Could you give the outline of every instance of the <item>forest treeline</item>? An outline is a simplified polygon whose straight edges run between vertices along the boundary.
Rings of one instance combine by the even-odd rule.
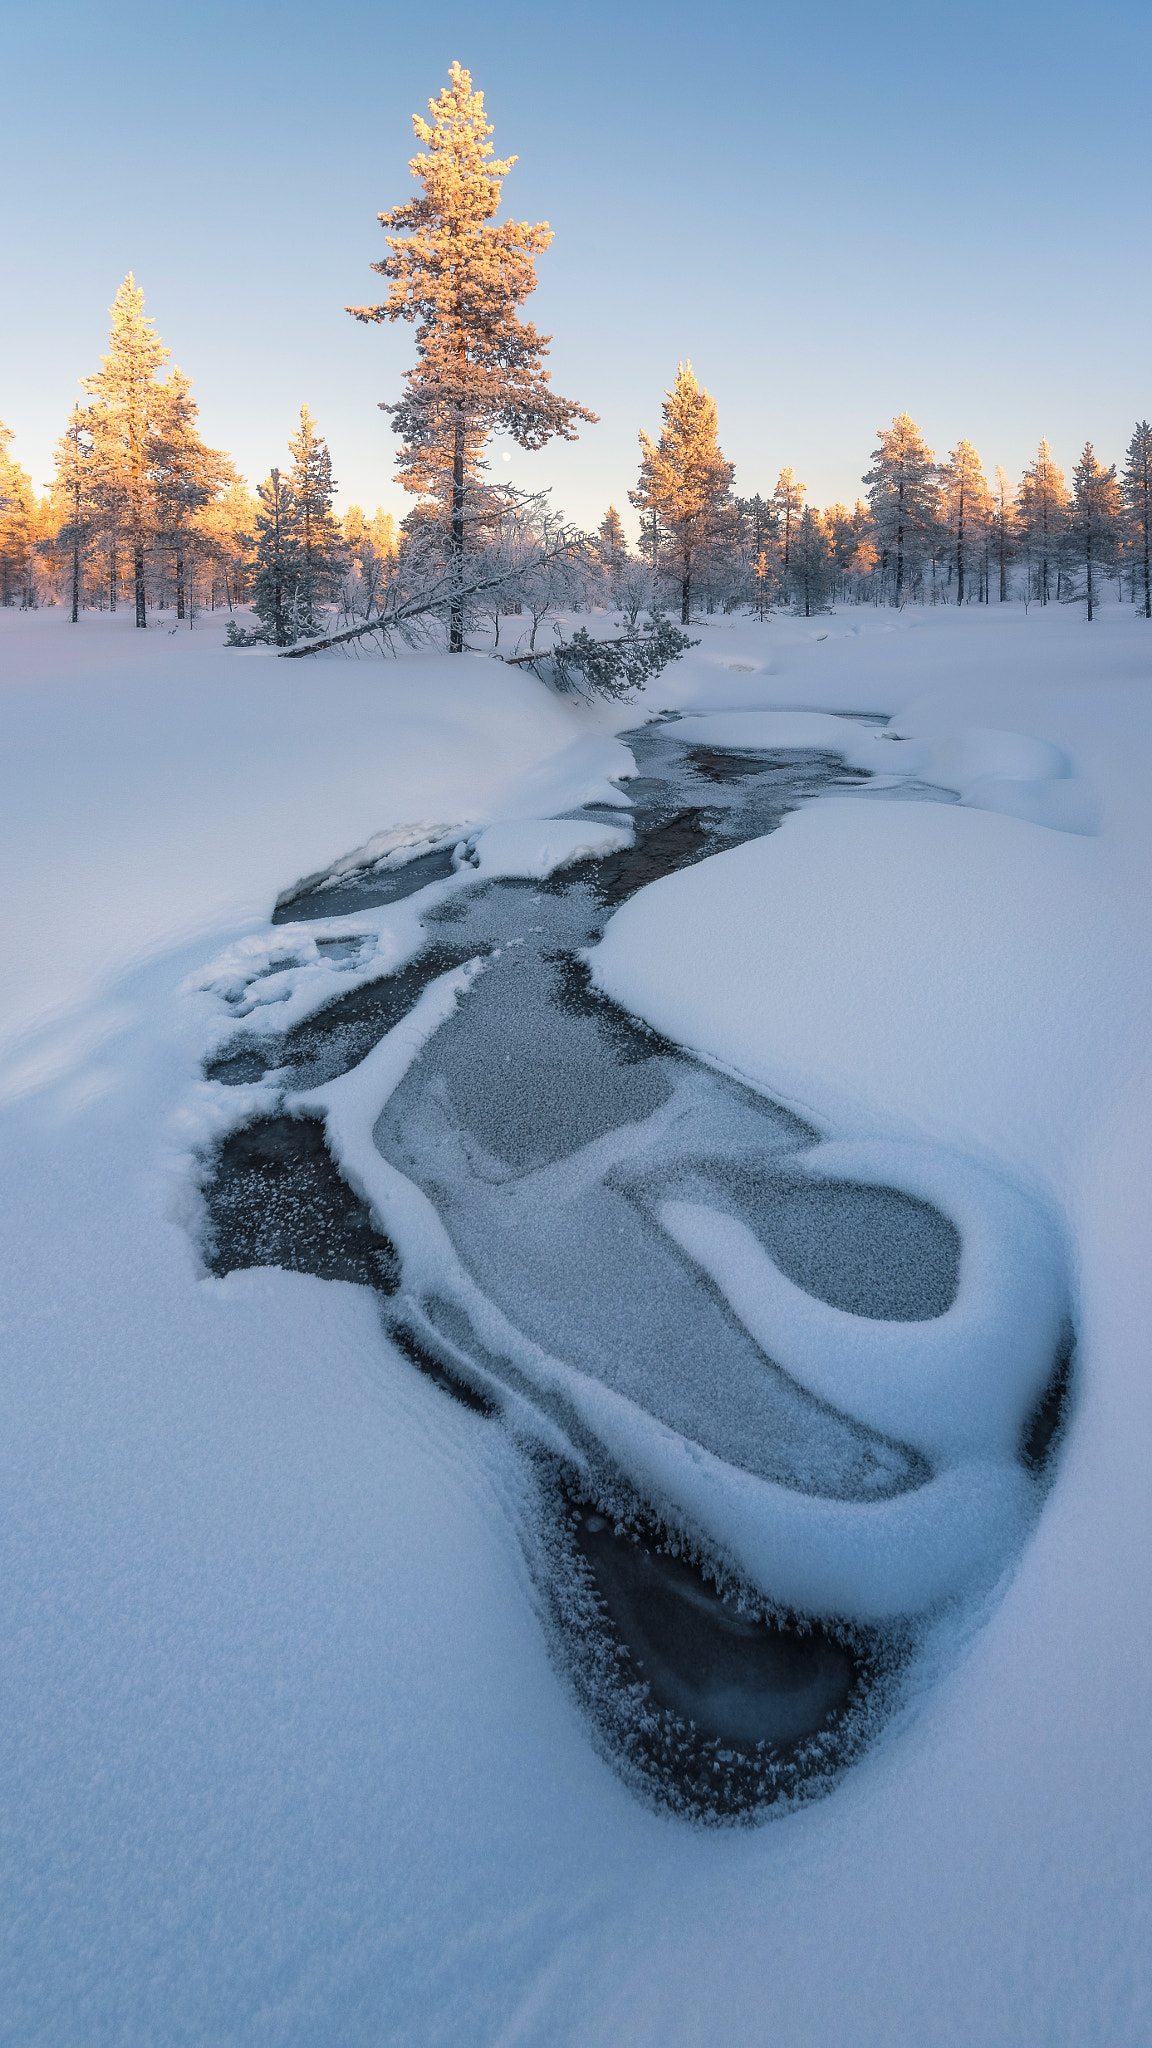
[[[519,311],[536,284],[535,259],[553,240],[547,224],[494,223],[503,181],[515,160],[493,161],[482,97],[459,65],[414,129],[424,148],[410,163],[420,195],[381,215],[389,253],[373,266],[389,287],[382,303],[346,309],[361,322],[406,320],[415,326],[415,359],[399,399],[382,404],[401,443],[396,474],[416,503],[403,521],[354,506],[338,518],[330,451],[306,405],[286,457],[252,493],[227,455],[202,441],[190,380],[169,359],[131,274],[115,297],[108,354],[88,378],[57,445],[54,480],[38,499],[0,423],[0,603],[132,610],[140,627],[157,611],[190,620],[199,607],[251,608],[255,620],[231,626],[233,645],[257,638],[290,650],[365,636],[443,632],[452,652],[483,622],[520,659],[536,653],[538,628],[551,613],[610,608],[628,637],[673,609],[684,626],[702,611],[822,613],[835,603],[1083,602],[1090,620],[1110,586],[1152,620],[1152,425],[1136,423],[1121,464],[1104,465],[1088,441],[1068,477],[1043,440],[1020,479],[986,467],[966,439],[938,459],[906,412],[879,431],[855,503],[816,507],[792,468],[781,469],[773,488],[742,496],[722,445],[716,405],[686,362],[664,396],[659,436],[640,431],[638,476],[626,495],[640,517],[639,546],[631,548],[614,504],[593,535],[569,527],[547,498],[491,481],[484,450],[496,431],[532,451],[595,420],[587,408],[553,393],[544,363],[548,342]]]

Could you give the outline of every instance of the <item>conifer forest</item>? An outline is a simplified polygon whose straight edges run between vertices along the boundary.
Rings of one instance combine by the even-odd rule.
[[[254,607],[258,634],[281,648],[370,621],[438,621],[457,652],[470,622],[522,611],[543,578],[552,610],[674,611],[685,627],[698,612],[819,615],[835,604],[1083,603],[1090,620],[1109,590],[1151,618],[1152,424],[1135,421],[1127,447],[1106,464],[1089,438],[1067,469],[1043,439],[1021,477],[989,464],[966,438],[938,456],[907,412],[878,428],[855,502],[816,506],[792,466],[738,490],[739,463],[724,453],[717,407],[690,362],[682,361],[661,400],[658,437],[639,427],[639,469],[617,494],[639,514],[639,536],[630,548],[617,505],[610,503],[596,533],[577,533],[541,494],[528,501],[491,481],[483,449],[498,429],[533,451],[595,419],[588,409],[551,391],[546,338],[518,316],[536,285],[535,259],[553,240],[547,224],[494,224],[512,161],[495,160],[482,96],[457,64],[417,129],[420,196],[381,215],[390,254],[372,266],[390,286],[383,303],[347,309],[361,322],[406,321],[415,325],[416,360],[400,397],[382,402],[398,438],[397,477],[416,502],[404,520],[354,504],[337,517],[331,452],[306,403],[265,479],[250,487],[227,454],[203,441],[190,377],[177,368],[146,313],[143,287],[129,273],[112,304],[108,353],[67,416],[48,493],[38,497],[12,449],[14,430],[0,422],[0,604],[133,610],[141,628],[151,612],[189,619],[197,609]]]

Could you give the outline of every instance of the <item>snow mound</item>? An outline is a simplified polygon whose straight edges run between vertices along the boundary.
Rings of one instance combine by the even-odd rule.
[[[556,871],[581,859],[596,858],[631,847],[635,839],[631,825],[615,826],[583,820],[529,818],[504,821],[486,827],[466,840],[464,857],[485,880],[516,877],[543,880]]]
[[[1033,735],[1002,729],[973,727],[926,738],[904,738],[895,720],[883,737],[897,745],[899,770],[956,790],[962,805],[1012,816],[1056,830],[1091,836],[1099,830],[1101,813],[1098,799],[1088,783],[1074,776],[1067,756],[1051,742]]]

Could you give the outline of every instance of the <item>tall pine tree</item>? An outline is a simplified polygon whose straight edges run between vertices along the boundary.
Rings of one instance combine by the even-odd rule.
[[[699,386],[690,363],[680,364],[674,388],[666,393],[662,407],[663,427],[657,444],[642,429],[639,436],[642,457],[638,487],[628,495],[634,506],[651,514],[670,535],[681,592],[681,623],[689,623],[694,562],[716,537],[731,490],[735,467],[725,459],[719,447],[717,411],[713,398]]]
[[[1142,420],[1135,428],[1127,450],[1122,480],[1123,500],[1130,519],[1139,560],[1143,586],[1143,611],[1146,618],[1152,619],[1152,578],[1150,574],[1150,527],[1152,523],[1152,425]]]
[[[143,294],[129,272],[113,303],[109,353],[103,357],[100,371],[81,381],[95,402],[92,412],[97,458],[110,511],[114,505],[118,522],[122,519],[133,562],[136,627],[146,628],[146,553],[154,534],[155,516],[154,476],[166,401],[157,377],[170,352],[162,345],[151,321],[145,317]]]
[[[1069,499],[1064,473],[1055,462],[1048,443],[1042,438],[1035,458],[1025,471],[1021,483],[1018,502],[1018,524],[1035,582],[1035,592],[1044,606],[1050,601],[1052,576],[1061,561],[1068,514]]]
[[[494,223],[503,182],[517,159],[493,160],[482,94],[473,92],[470,74],[453,62],[449,84],[429,106],[431,122],[412,116],[416,139],[426,146],[409,163],[423,190],[419,199],[379,215],[391,253],[373,267],[390,287],[382,304],[346,309],[362,322],[404,319],[416,323],[416,365],[405,374],[405,396],[383,406],[403,444],[398,472],[406,490],[434,498],[441,511],[456,582],[463,585],[468,498],[482,479],[484,443],[495,429],[508,433],[524,449],[539,449],[554,435],[575,439],[575,421],[595,419],[587,409],[552,392],[543,362],[550,338],[518,318],[520,307],[536,288],[535,259],[554,238],[546,223]],[[464,650],[463,597],[450,610],[449,643],[453,653]]]
[[[957,583],[957,605],[965,602],[971,560],[986,533],[992,510],[991,497],[977,451],[968,440],[961,440],[939,469],[943,512],[952,536]]]
[[[1105,470],[1096,456],[1092,444],[1087,442],[1073,473],[1074,483],[1069,525],[1078,560],[1085,573],[1085,594],[1088,622],[1092,621],[1098,600],[1099,577],[1108,572],[1115,551],[1120,521],[1121,507],[1115,464]]]
[[[784,588],[790,595],[791,589],[791,561],[793,532],[801,516],[807,485],[796,481],[792,468],[781,468],[773,495],[773,504],[777,513],[781,566]]]
[[[71,623],[78,622],[84,568],[98,524],[98,509],[94,499],[93,443],[88,410],[77,405],[72,410],[67,429],[56,445],[56,471],[50,491],[58,522],[52,544],[54,554],[68,564]]]
[[[878,431],[878,445],[872,456],[872,467],[862,480],[869,486],[869,498],[876,535],[885,561],[895,558],[894,602],[898,607],[903,601],[906,571],[910,561],[917,564],[936,516],[937,502],[935,458],[908,413],[894,417],[891,429]]]

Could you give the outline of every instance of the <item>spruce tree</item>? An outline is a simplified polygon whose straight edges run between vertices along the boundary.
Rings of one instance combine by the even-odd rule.
[[[1123,501],[1130,518],[1140,562],[1143,586],[1143,611],[1146,618],[1152,619],[1152,580],[1150,576],[1150,525],[1152,521],[1152,425],[1143,420],[1135,428],[1127,450],[1122,480]]]
[[[654,443],[642,429],[639,438],[642,455],[638,488],[629,494],[631,504],[651,514],[670,534],[681,591],[681,621],[688,624],[690,616],[693,565],[717,534],[730,494],[735,470],[719,449],[717,411],[714,400],[698,384],[690,363],[680,364],[674,388],[666,393],[662,407],[663,425],[659,443]]]
[[[902,604],[907,564],[917,563],[936,516],[937,503],[935,458],[908,413],[895,416],[890,430],[878,429],[878,446],[872,453],[872,467],[862,480],[869,486],[869,499],[876,536],[885,560],[894,554],[896,567],[893,603]]]
[[[1078,558],[1085,570],[1085,593],[1088,621],[1092,622],[1097,601],[1097,578],[1107,571],[1115,551],[1120,522],[1121,506],[1115,464],[1105,470],[1096,456],[1091,442],[1087,442],[1073,473],[1074,485],[1069,525]]]
[[[794,606],[805,618],[823,611],[828,607],[831,579],[831,564],[829,544],[818,512],[812,506],[804,508],[796,522],[790,557],[790,579]]]
[[[598,550],[600,559],[606,567],[613,568],[628,556],[627,543],[622,521],[615,505],[611,503],[598,530]]]
[[[236,645],[253,638],[267,640],[280,647],[292,644],[299,636],[300,593],[303,569],[296,497],[279,470],[274,468],[265,482],[257,487],[259,506],[256,516],[257,564],[252,587],[251,604],[261,622],[261,632],[248,636],[232,627],[229,638]]]
[[[391,288],[383,304],[346,309],[362,322],[404,319],[416,323],[416,365],[404,375],[405,396],[383,406],[403,443],[398,473],[407,491],[433,497],[441,512],[456,582],[463,584],[467,500],[482,478],[484,443],[494,430],[506,431],[523,449],[539,449],[554,435],[574,440],[576,420],[592,421],[592,412],[551,392],[543,362],[550,339],[517,318],[520,308],[536,287],[535,257],[549,247],[553,235],[546,223],[493,225],[504,179],[517,159],[492,161],[491,126],[484,118],[483,95],[472,91],[470,74],[453,62],[449,84],[429,106],[432,122],[412,116],[417,139],[426,146],[409,165],[423,188],[420,198],[378,216],[388,233],[389,256],[372,266]],[[448,628],[451,652],[464,650],[464,599],[453,605]]]
[[[957,582],[957,605],[964,604],[970,559],[987,530],[992,508],[991,497],[977,451],[968,440],[961,440],[939,469],[943,513],[952,535]]]
[[[324,630],[324,608],[337,586],[344,558],[340,529],[331,509],[335,488],[329,449],[318,431],[306,404],[301,409],[299,433],[288,441],[293,463],[288,481],[295,503],[295,518],[300,564],[298,630],[307,636]]]
[[[1066,528],[1069,500],[1063,471],[1055,463],[1048,442],[1042,438],[1035,458],[1023,475],[1019,492],[1018,511],[1019,528],[1031,562],[1035,562],[1036,594],[1044,606],[1048,603],[1051,595],[1051,576],[1061,559]]]
[[[119,290],[111,310],[110,348],[99,372],[81,382],[97,403],[92,409],[97,456],[110,509],[114,504],[132,552],[137,628],[146,628],[146,552],[154,533],[154,476],[166,400],[156,379],[170,352],[161,343],[152,322],[145,317],[143,295],[130,272]]]

